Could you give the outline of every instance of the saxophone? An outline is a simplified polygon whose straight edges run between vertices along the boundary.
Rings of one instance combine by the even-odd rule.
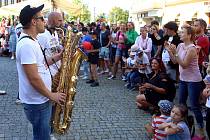
[[[78,73],[80,68],[81,62],[85,59],[87,59],[87,56],[80,48],[76,47],[81,36],[70,31],[67,32],[67,36],[65,39],[64,54],[63,52],[62,62],[61,66],[59,83],[57,89],[58,92],[62,92],[66,94],[66,102],[65,102],[63,107],[58,104],[55,104],[55,111],[53,117],[52,124],[54,129],[56,133],[60,134],[64,134],[66,132],[70,125],[71,120],[71,116],[74,103],[74,99],[76,92],[76,88],[78,76]]]

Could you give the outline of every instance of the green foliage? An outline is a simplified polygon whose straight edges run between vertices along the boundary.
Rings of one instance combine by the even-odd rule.
[[[112,9],[109,14],[109,18],[108,18],[111,24],[112,23],[123,22],[127,22],[128,21],[129,13],[127,10],[124,10],[119,7],[116,7],[112,8]]]

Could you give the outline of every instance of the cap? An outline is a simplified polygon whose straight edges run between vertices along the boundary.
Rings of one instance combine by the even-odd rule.
[[[30,22],[35,14],[39,12],[44,8],[44,4],[43,4],[38,7],[32,7],[29,5],[25,6],[21,11],[19,17],[20,22],[23,26],[23,27],[27,25],[29,22],[30,24]]]
[[[143,50],[138,49],[137,52],[137,54],[143,53]]]
[[[136,52],[132,52],[131,50],[130,55],[136,55]]]
[[[158,104],[159,107],[162,112],[165,113],[170,114],[171,111],[173,107],[173,103],[167,100],[160,100]]]
[[[209,84],[210,82],[210,75],[208,75],[203,79],[206,80]]]
[[[138,46],[134,44],[134,45],[131,46],[131,51],[136,52],[134,51],[138,51],[139,47]]]

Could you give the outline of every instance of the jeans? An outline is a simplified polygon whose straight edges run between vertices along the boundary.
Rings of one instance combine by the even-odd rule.
[[[206,121],[206,130],[209,140],[210,138],[210,108],[207,108]]]
[[[198,125],[200,129],[204,127],[203,118],[200,107],[199,100],[200,95],[202,90],[202,86],[201,82],[189,82],[181,81],[180,79],[179,86],[179,103],[182,104],[186,105],[186,103],[188,95],[189,95],[189,99],[192,111],[193,111]]]
[[[50,140],[50,133],[51,129],[50,124],[51,114],[52,104],[48,101],[42,104],[23,104],[24,108],[24,111],[28,120],[29,120],[32,125],[33,131],[33,140]]]
[[[83,68],[84,68],[83,72],[84,76],[88,76],[89,72],[88,68],[89,70],[89,62],[85,61],[83,61]]]
[[[127,78],[128,82],[131,86],[132,87],[136,86],[137,82],[138,84],[140,80],[140,73],[136,70],[131,72],[130,71],[127,75]]]

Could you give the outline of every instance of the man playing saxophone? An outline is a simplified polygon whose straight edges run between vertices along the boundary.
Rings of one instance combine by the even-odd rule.
[[[28,120],[29,120],[32,125],[33,129],[33,140],[50,140],[50,129],[51,107],[51,103],[48,101],[51,100],[61,105],[65,102],[66,96],[64,93],[51,93],[51,77],[48,66],[61,59],[62,53],[59,53],[49,58],[43,55],[42,49],[40,45],[37,40],[37,35],[45,31],[44,24],[45,26],[44,18],[42,12],[44,5],[37,7],[32,7],[28,5],[21,10],[19,18],[20,22],[23,26],[23,31],[17,44],[16,54],[17,56],[16,63],[17,61],[17,66],[19,81],[19,95],[24,107],[24,111]]]
[[[61,14],[61,13],[56,12],[52,12],[48,15],[47,26],[44,33],[39,34],[37,38],[38,38],[38,41],[44,51],[44,55],[48,58],[60,53],[60,52],[63,48],[59,42],[59,37],[57,31],[57,29],[63,30],[61,29],[63,26],[63,18]],[[54,77],[59,70],[61,65],[61,61],[58,61],[53,64],[49,66],[50,73],[52,74],[53,79],[53,81],[55,77]],[[55,140],[55,138],[53,134],[53,129],[51,129],[51,140]],[[52,90],[53,92],[57,91],[55,86],[53,85]],[[52,117],[54,113],[54,104],[52,107]],[[59,81],[59,77],[57,80]],[[55,82],[54,80],[53,82]]]

